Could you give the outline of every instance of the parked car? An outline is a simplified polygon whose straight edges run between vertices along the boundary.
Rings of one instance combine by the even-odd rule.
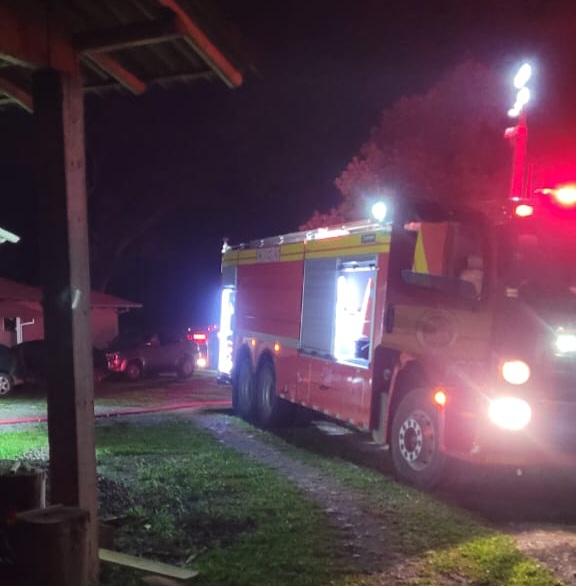
[[[183,378],[188,378],[193,374],[198,356],[198,344],[192,340],[188,340],[184,333],[174,332],[165,332],[144,335],[131,333],[120,335],[110,344],[107,354],[108,368],[111,373],[120,373],[130,380],[137,380],[146,375],[162,373],[174,373]]]
[[[25,383],[44,386],[46,382],[49,361],[48,354],[48,342],[45,340],[34,340],[18,344],[14,349],[18,363],[17,371]],[[94,348],[93,355],[94,383],[99,383],[109,374],[105,352]]]
[[[0,344],[0,397],[6,396],[13,391],[14,387],[22,383],[22,379],[18,370],[18,360],[13,348]]]

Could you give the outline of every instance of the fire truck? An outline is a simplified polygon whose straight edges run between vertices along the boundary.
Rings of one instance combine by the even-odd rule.
[[[461,207],[414,201],[396,205],[389,220],[378,222],[367,221],[261,239],[235,246],[224,243],[222,262],[222,294],[219,365],[220,376],[230,376],[234,411],[241,417],[266,428],[288,425],[303,407],[368,432],[389,451],[398,478],[425,489],[444,479],[448,465],[455,459],[476,463],[511,465],[520,469],[530,465],[565,465],[573,460],[576,444],[576,189],[543,190],[526,199],[513,198],[501,204]]]

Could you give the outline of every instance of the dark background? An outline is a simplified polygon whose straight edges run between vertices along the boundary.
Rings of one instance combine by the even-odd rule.
[[[145,319],[164,325],[203,325],[217,320],[217,297],[222,237],[234,242],[296,230],[317,209],[325,212],[340,201],[334,181],[370,134],[370,128],[378,122],[380,112],[403,96],[425,91],[452,65],[468,58],[482,61],[508,77],[525,58],[532,59],[537,69],[535,103],[531,117],[535,144],[549,157],[562,156],[564,173],[570,175],[575,94],[576,14],[571,2],[560,0],[405,0],[394,2],[383,0],[284,2],[213,0],[223,18],[235,31],[251,67],[246,70],[244,86],[232,91],[219,82],[204,82],[167,89],[155,88],[140,98],[116,93],[86,98],[86,121],[89,197],[129,202],[133,214],[110,214],[99,224],[98,239],[130,226],[138,218],[139,201],[157,200],[159,209],[170,201],[170,209],[108,280],[108,292],[145,303]],[[21,244],[0,246],[0,275],[32,284],[39,284],[33,178],[34,139],[32,115],[9,109],[0,114],[0,225],[22,236]]]

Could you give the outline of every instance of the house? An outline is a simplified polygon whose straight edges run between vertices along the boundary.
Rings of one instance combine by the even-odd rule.
[[[22,284],[0,277],[0,343],[11,346],[21,342],[44,338],[44,324],[42,302],[42,293],[40,288]],[[92,338],[94,346],[98,348],[104,348],[118,333],[118,314],[143,306],[140,304],[97,291],[91,291],[92,322]]]

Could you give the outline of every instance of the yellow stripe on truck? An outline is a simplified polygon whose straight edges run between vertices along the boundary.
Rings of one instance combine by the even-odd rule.
[[[413,271],[426,274],[429,272],[427,259],[424,247],[423,236],[422,231],[419,231],[417,238],[415,250],[414,263]]]
[[[302,260],[306,258],[318,258],[342,256],[349,256],[361,254],[371,254],[388,253],[390,246],[390,234],[374,233],[368,242],[362,240],[365,235],[355,234],[347,236],[328,239],[285,244],[277,246],[228,251],[223,256],[222,266],[231,266],[268,262],[286,262]]]

